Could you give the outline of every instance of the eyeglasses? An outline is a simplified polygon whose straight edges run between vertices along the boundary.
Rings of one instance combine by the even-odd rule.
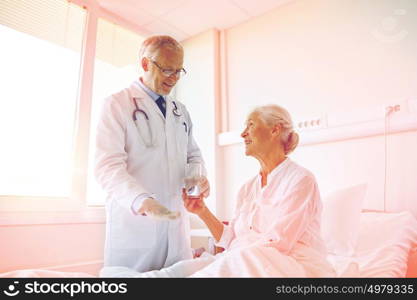
[[[169,77],[173,75],[177,75],[180,77],[181,77],[187,73],[185,69],[184,68],[178,69],[180,70],[165,69],[163,68],[157,63],[152,59],[150,58],[148,58],[151,62],[157,66],[161,72],[165,77]]]

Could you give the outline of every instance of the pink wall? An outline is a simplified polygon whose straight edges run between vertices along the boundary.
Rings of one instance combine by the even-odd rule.
[[[274,98],[287,107],[293,114],[302,118],[326,112],[336,112],[353,109],[357,107],[371,107],[378,104],[416,96],[417,60],[414,55],[417,51],[417,31],[416,2],[412,0],[401,1],[402,6],[396,1],[359,1],[349,0],[343,1],[321,0],[312,1],[300,0],[290,3],[253,20],[235,27],[227,31],[228,76],[230,107],[230,130],[240,129],[245,116],[250,107],[261,102],[266,98]],[[407,31],[407,36],[395,42],[386,42],[374,32],[384,33],[388,37],[403,30]],[[397,24],[392,32],[384,29],[391,20]],[[394,11],[402,7],[407,13],[402,16],[397,16]]]
[[[287,108],[296,120],[319,117],[324,113],[341,113],[358,109],[380,107],[385,103],[389,104],[416,98],[417,67],[417,4],[414,0],[400,1],[334,1],[328,0],[306,1],[301,0],[293,2],[243,24],[226,31],[229,111],[229,131],[241,131],[247,114],[252,107],[275,100],[279,104]],[[363,182],[368,182],[368,193],[365,208],[384,209],[384,173],[385,167],[384,138],[380,136],[363,139],[301,147],[292,155],[293,159],[311,170],[316,174],[323,195],[335,189]],[[387,184],[386,193],[388,210],[411,209],[417,217],[417,160],[414,153],[417,149],[417,131],[393,135],[387,137]],[[245,158],[242,145],[223,146],[225,180],[218,188],[225,201],[223,205],[218,205],[218,214],[225,219],[229,218],[234,207],[234,198],[240,185],[258,170],[257,162],[251,158]]]

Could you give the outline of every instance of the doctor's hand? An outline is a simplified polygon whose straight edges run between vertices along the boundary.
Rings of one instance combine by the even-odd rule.
[[[153,198],[148,198],[144,200],[142,205],[138,212],[140,214],[152,217],[156,219],[165,220],[172,220],[176,219],[180,216],[180,212],[175,212],[171,211],[167,208],[159,203],[158,201]]]
[[[184,206],[186,210],[197,215],[199,215],[203,213],[207,208],[205,205],[202,194],[201,193],[199,197],[191,197],[186,194],[186,191],[183,187],[182,192],[182,196],[184,204]]]

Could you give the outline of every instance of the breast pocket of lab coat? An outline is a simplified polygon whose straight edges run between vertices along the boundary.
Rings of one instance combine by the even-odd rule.
[[[112,239],[112,248],[119,249],[148,249],[154,247],[156,240],[156,221],[149,217],[144,216],[140,215],[134,215],[129,213],[118,219],[113,222],[112,227],[113,238]]]

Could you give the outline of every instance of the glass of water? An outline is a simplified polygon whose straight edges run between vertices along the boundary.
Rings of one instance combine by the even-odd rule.
[[[198,162],[191,162],[186,165],[184,183],[186,190],[187,195],[191,198],[198,198],[200,195],[200,190],[198,184],[199,181],[203,175],[203,172],[202,167],[203,169],[202,163]]]

